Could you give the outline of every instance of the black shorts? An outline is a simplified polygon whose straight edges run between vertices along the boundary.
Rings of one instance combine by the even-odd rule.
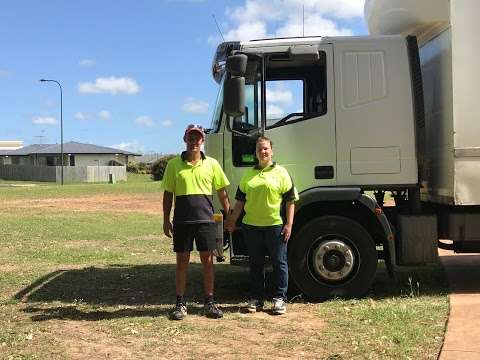
[[[216,227],[215,223],[201,223],[197,224],[173,224],[173,236],[174,252],[189,252],[193,250],[193,242],[195,239],[196,249],[199,251],[213,251],[216,246]]]

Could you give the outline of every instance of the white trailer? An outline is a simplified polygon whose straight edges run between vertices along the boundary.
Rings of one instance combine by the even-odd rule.
[[[473,0],[367,0],[365,6],[365,17],[372,35],[385,35],[400,34],[404,36],[412,35],[418,37],[425,106],[425,139],[421,194],[424,201],[434,204],[442,204],[440,222],[440,237],[453,240],[453,246],[445,246],[459,252],[480,251],[480,219],[477,213],[480,200],[480,117],[476,107],[479,103],[480,85],[479,69],[480,65],[480,22],[478,18],[480,11],[480,2]]]
[[[472,251],[480,248],[480,217],[478,212],[479,194],[468,194],[474,190],[472,179],[479,180],[477,150],[474,146],[480,127],[473,127],[475,114],[469,114],[468,120],[452,120],[456,114],[451,98],[454,92],[437,72],[449,68],[448,60],[449,42],[443,39],[439,64],[430,65],[432,60],[421,34],[448,28],[439,6],[435,24],[423,32],[386,35],[382,21],[400,27],[402,21],[380,20],[382,16],[391,12],[384,5],[390,1],[367,1],[366,10],[372,29],[376,18],[380,35],[360,37],[312,37],[223,43],[218,48],[213,63],[213,76],[221,86],[211,128],[207,135],[206,152],[220,161],[232,184],[229,190],[232,199],[245,167],[253,166],[255,137],[261,134],[273,139],[275,159],[288,169],[299,192],[294,228],[288,251],[291,279],[307,296],[317,299],[339,296],[348,297],[361,295],[367,291],[375,275],[378,259],[383,259],[392,273],[397,266],[436,261],[437,239],[453,239],[453,244],[441,244],[457,251]],[[243,260],[247,254],[240,226],[229,243],[232,262]],[[299,101],[280,116],[276,101],[287,98],[286,85],[295,89],[289,93]],[[396,206],[384,206],[385,192],[392,192]],[[421,40],[420,54],[416,34]]]

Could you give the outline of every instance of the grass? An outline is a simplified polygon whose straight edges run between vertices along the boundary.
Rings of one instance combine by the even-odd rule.
[[[92,196],[102,194],[148,194],[160,191],[160,182],[153,182],[148,175],[127,173],[128,177],[127,181],[120,181],[115,184],[97,183],[93,183],[66,184],[62,186],[54,183],[0,180],[0,200],[23,199],[67,198],[82,196]]]
[[[281,358],[352,359],[436,359],[441,345],[448,311],[448,299],[442,270],[438,266],[410,269],[400,273],[396,281],[391,281],[382,267],[367,298],[354,300],[334,300],[317,304],[309,303],[300,296],[289,304],[286,316],[274,317],[265,312],[252,315],[243,313],[242,308],[248,289],[248,269],[216,263],[216,296],[226,316],[220,322],[202,317],[201,266],[197,255],[193,254],[188,281],[189,316],[183,322],[172,322],[167,318],[174,296],[175,259],[171,251],[171,240],[162,235],[162,215],[132,211],[117,212],[114,208],[93,211],[28,205],[51,197],[64,198],[96,197],[108,194],[131,197],[131,209],[136,210],[136,201],[157,192],[159,184],[139,176],[126,183],[73,185],[40,185],[30,188],[0,187],[1,206],[0,215],[0,359],[17,359],[178,358],[195,359],[208,357],[265,359],[273,356]],[[22,206],[9,205],[22,199]]]

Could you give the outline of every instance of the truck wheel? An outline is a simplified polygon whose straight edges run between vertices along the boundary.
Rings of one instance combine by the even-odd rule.
[[[313,220],[303,226],[291,241],[288,256],[291,278],[306,296],[314,300],[322,300],[334,297],[341,297],[346,298],[362,296],[367,292],[375,276],[378,260],[375,244],[369,233],[358,223],[350,219],[339,216],[325,216]]]

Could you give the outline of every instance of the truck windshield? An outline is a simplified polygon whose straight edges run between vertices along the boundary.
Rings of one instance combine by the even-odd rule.
[[[220,125],[222,116],[223,100],[223,92],[224,76],[223,76],[220,83],[220,86],[215,105],[212,119],[210,127],[210,131],[213,132],[218,132],[219,130]]]

